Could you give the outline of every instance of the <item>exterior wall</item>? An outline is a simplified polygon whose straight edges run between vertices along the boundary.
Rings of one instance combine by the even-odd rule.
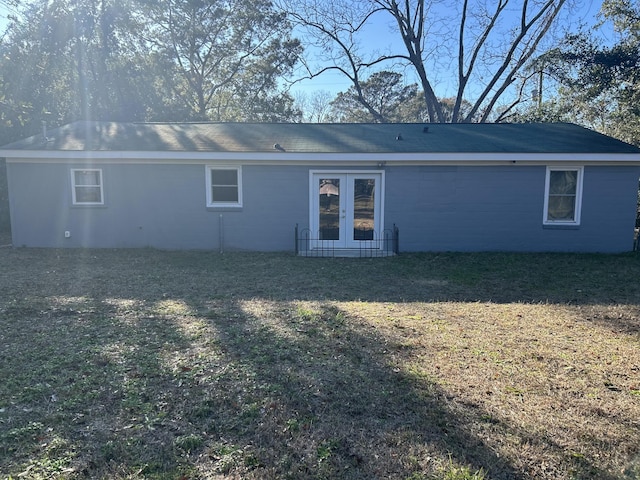
[[[243,205],[241,209],[208,209],[206,205],[204,164],[127,164],[106,163],[85,164],[15,163],[7,162],[13,242],[16,247],[96,247],[100,248],[147,247],[178,249],[290,251],[294,248],[293,230],[296,223],[302,228],[309,227],[309,170],[336,171],[340,169],[315,165],[304,166],[242,165]],[[631,251],[640,166],[585,166],[581,223],[577,228],[542,227],[546,167],[514,164],[501,166],[385,166],[385,226],[390,229],[395,223],[400,230],[400,251],[583,251],[614,252]],[[102,168],[105,206],[72,206],[70,168]],[[65,238],[64,231],[71,232],[71,238]]]
[[[308,219],[308,167],[242,166],[243,207],[239,209],[214,209],[206,207],[205,165],[137,164],[92,164],[91,168],[103,169],[104,206],[72,206],[70,168],[90,168],[81,164],[8,163],[11,191],[12,234],[14,246],[41,247],[86,247],[109,248],[152,247],[166,249],[249,250],[294,250],[293,232],[296,223],[306,223]],[[71,238],[65,238],[64,231],[71,232]]]
[[[584,176],[581,223],[576,227],[543,226],[543,212],[546,166],[523,166],[516,164],[507,166],[386,167],[386,226],[395,223],[400,230],[400,251],[550,251],[619,252],[632,250],[638,182],[640,168],[633,166],[584,166]]]

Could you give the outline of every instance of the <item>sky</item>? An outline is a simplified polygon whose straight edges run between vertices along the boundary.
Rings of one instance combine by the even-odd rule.
[[[369,51],[386,52],[392,50],[406,54],[406,50],[397,32],[393,33],[387,19],[382,17],[374,17],[375,21],[371,28],[367,29],[361,39],[361,43]],[[311,80],[305,80],[295,84],[291,92],[310,95],[317,90],[323,90],[328,92],[333,96],[340,92],[345,91],[352,85],[344,75],[334,71],[329,71]],[[562,28],[577,32],[579,25],[594,26],[599,22],[597,15],[602,4],[602,0],[577,0],[577,4],[558,26]],[[449,67],[442,69],[434,85],[437,96],[442,98],[454,95],[456,87],[457,69],[454,64]],[[599,32],[606,37],[614,35],[612,29],[605,27]],[[406,70],[407,81],[418,83],[416,78],[412,78],[412,71]],[[607,40],[612,42],[612,37]],[[515,16],[519,12],[514,12]]]
[[[391,51],[407,53],[398,33],[393,32],[387,16],[379,15],[373,18],[374,22],[365,30],[360,38],[361,44],[366,51],[385,53]],[[293,94],[311,95],[316,91],[327,91],[332,97],[341,92],[345,91],[352,85],[344,75],[334,71],[329,71],[311,80],[303,80],[295,83],[291,90]],[[576,5],[570,14],[563,19],[562,27],[576,31],[579,25],[593,26],[598,22],[597,15],[603,0],[576,0]],[[455,77],[457,73],[454,64],[440,69],[438,78],[433,82],[437,96],[443,98],[454,95],[456,84]],[[15,9],[6,6],[6,1],[0,0],[0,29],[4,28],[8,15],[15,14]],[[411,69],[406,69],[405,74],[407,83],[418,83],[414,77]],[[611,28],[605,28],[600,31],[605,37],[614,35]],[[313,49],[308,49],[311,58],[313,59]],[[301,71],[299,76],[304,75]]]

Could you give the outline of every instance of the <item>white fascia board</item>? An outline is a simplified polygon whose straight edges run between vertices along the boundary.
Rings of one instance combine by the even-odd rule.
[[[159,152],[143,151],[70,151],[6,150],[0,152],[0,157],[5,157],[8,163],[49,163],[90,162],[113,163],[186,163],[204,164],[212,162],[237,162],[245,164],[273,164],[288,165],[312,164],[413,165],[452,165],[543,164],[553,163],[578,164],[640,164],[640,154],[599,153],[595,154],[583,153],[474,153],[470,152],[448,153],[300,153],[288,152],[284,153],[258,152],[185,152],[163,151]]]

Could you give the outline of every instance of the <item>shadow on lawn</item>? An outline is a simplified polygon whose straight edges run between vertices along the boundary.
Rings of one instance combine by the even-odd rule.
[[[115,306],[111,298],[82,297],[59,302],[42,302],[36,310],[11,306],[2,315],[26,318],[29,326],[10,340],[25,347],[4,363],[10,372],[19,372],[22,365],[32,371],[7,379],[15,388],[1,440],[0,463],[6,473],[34,478],[55,477],[54,472],[63,478],[197,478],[214,475],[248,478],[429,478],[418,476],[442,468],[442,459],[449,457],[453,463],[485,470],[492,479],[526,478],[468,428],[480,422],[533,442],[547,442],[491,420],[483,411],[458,405],[427,378],[416,377],[394,365],[393,356],[404,348],[380,337],[375,330],[331,306],[306,311],[289,302],[266,305],[263,315],[255,315],[243,299],[232,305],[214,303],[203,317],[180,319],[158,313],[152,302],[134,299]],[[196,320],[201,330],[186,335],[182,327]]]
[[[164,352],[190,347],[190,341],[176,329],[175,324],[158,315],[127,310],[111,304],[109,299],[89,296],[73,297],[60,296],[53,298],[24,298],[0,310],[0,325],[7,334],[2,339],[11,341],[0,349],[3,366],[0,381],[4,389],[3,408],[0,422],[0,471],[21,478],[131,478],[145,478],[148,472],[174,471],[179,463],[175,454],[175,439],[185,427],[183,419],[187,399],[176,375],[165,363]]]
[[[501,457],[477,432],[484,429],[520,439],[522,444],[540,447],[559,460],[557,465],[550,465],[548,473],[556,478],[569,471],[605,480],[614,478],[597,469],[586,459],[573,457],[550,439],[494,419],[478,406],[460,404],[431,380],[402,369],[402,362],[394,363],[396,355],[402,356],[406,346],[394,344],[377,334],[375,330],[333,306],[323,306],[317,310],[300,310],[300,306],[290,305],[259,318],[240,306],[233,314],[211,311],[209,317],[229,358],[245,367],[260,388],[254,399],[258,405],[255,416],[240,429],[234,441],[251,449],[256,453],[255,478],[441,478],[448,469],[441,460],[448,458],[452,465],[467,467],[467,479],[476,471],[483,471],[491,479],[523,479],[532,477]]]
[[[375,263],[299,262],[307,270],[306,285],[281,273],[269,276],[273,282],[250,283],[255,268],[276,268],[278,256],[258,256],[254,263],[238,267],[231,261],[204,268],[200,262],[180,264],[185,255],[160,255],[167,263],[150,274],[143,265],[150,260],[101,268],[114,254],[100,253],[96,259],[86,259],[75,276],[47,275],[71,261],[68,257],[25,267],[28,272],[1,295],[0,326],[4,332],[0,353],[4,367],[0,382],[13,388],[0,434],[0,470],[15,475],[48,469],[65,478],[195,478],[218,475],[247,478],[425,478],[442,468],[443,459],[478,470],[483,468],[491,479],[526,479],[529,474],[499,456],[479,433],[484,429],[519,438],[523,444],[540,445],[567,468],[590,478],[611,479],[584,459],[571,458],[552,440],[495,420],[478,406],[460,404],[432,380],[406,370],[400,360],[405,348],[380,335],[375,329],[324,300],[433,301],[448,293],[453,298],[469,298],[469,290],[446,289],[442,283],[391,289],[375,279],[349,291],[331,289],[344,274],[367,276],[381,271]],[[410,275],[391,266],[391,281],[419,281],[429,277],[418,272]],[[317,307],[305,309],[293,300],[313,300]]]
[[[523,477],[466,428],[466,422],[477,422],[483,413],[454,411],[450,406],[450,400],[430,379],[418,378],[398,369],[391,360],[394,351],[403,348],[389,343],[333,306],[325,306],[318,310],[300,312],[294,305],[289,305],[265,321],[250,314],[241,308],[231,316],[214,312],[209,316],[230,358],[245,366],[264,391],[255,398],[259,405],[255,418],[246,424],[235,441],[255,449],[257,457],[256,478],[422,478],[416,475],[442,468],[442,458],[450,457],[452,462],[490,471],[490,478],[518,479]]]

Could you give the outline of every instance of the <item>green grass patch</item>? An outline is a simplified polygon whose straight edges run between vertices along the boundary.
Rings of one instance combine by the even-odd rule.
[[[377,259],[307,259],[285,254],[181,252],[146,250],[68,250],[0,249],[0,472],[3,478],[56,479],[198,479],[215,478],[480,480],[516,478],[636,479],[640,460],[640,363],[640,258],[636,255],[510,254],[416,254]]]

